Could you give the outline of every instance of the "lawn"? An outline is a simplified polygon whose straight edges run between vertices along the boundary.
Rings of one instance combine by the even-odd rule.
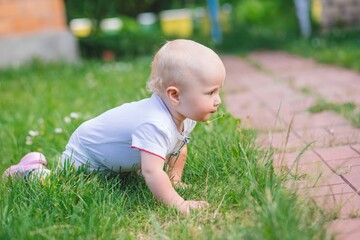
[[[221,111],[226,115],[208,124],[199,123],[193,133],[189,149],[189,155],[184,174],[184,181],[192,186],[187,189],[177,189],[187,199],[200,199],[208,201],[211,205],[208,209],[193,212],[191,216],[186,216],[157,202],[152,196],[141,177],[134,175],[124,178],[117,177],[107,178],[97,174],[87,174],[69,169],[61,169],[57,167],[60,155],[72,131],[82,122],[112,107],[149,96],[145,88],[145,82],[149,74],[151,58],[142,57],[134,60],[105,63],[93,61],[70,65],[62,64],[46,64],[36,61],[32,64],[18,69],[0,70],[0,151],[1,155],[0,168],[1,172],[11,165],[17,163],[24,154],[31,151],[41,151],[46,155],[49,168],[53,170],[53,174],[43,181],[2,181],[0,185],[0,239],[326,239],[326,232],[324,227],[327,217],[309,200],[304,200],[284,187],[289,178],[286,174],[276,175],[272,166],[271,151],[258,148],[254,143],[256,135],[254,131],[242,127],[241,120],[235,119],[228,114],[224,106]]]
[[[327,64],[333,64],[354,70],[360,73],[360,28],[355,28],[351,29],[334,29],[331,31],[324,34],[316,34],[308,39],[298,39],[288,42],[282,46],[287,51],[306,57],[312,58],[320,62]]]

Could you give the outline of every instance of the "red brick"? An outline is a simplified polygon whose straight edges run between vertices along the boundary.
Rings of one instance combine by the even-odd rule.
[[[350,147],[354,150],[360,154],[360,144],[351,144],[351,146]]]
[[[359,156],[360,155],[349,146],[336,146],[338,147],[324,148],[319,149],[319,148],[314,149],[315,152],[319,154],[324,161],[328,161],[341,159],[345,159],[354,158]]]
[[[254,100],[254,96],[250,93],[245,94],[229,94],[225,96],[224,101],[227,106],[229,111],[236,117],[241,118],[243,127],[251,128],[255,128],[266,131],[274,128],[274,126],[278,129],[275,125],[276,119],[275,114],[271,112],[265,104],[259,100]]]
[[[329,161],[327,162],[333,171],[334,171],[339,175],[345,175],[351,172],[353,168],[353,167],[360,166],[360,156],[356,158],[353,158],[344,159]]]
[[[262,51],[260,52],[255,52],[250,54],[249,57],[258,64],[262,67],[274,72],[278,73],[279,72],[283,72],[291,70],[299,70],[313,67],[313,61],[297,57],[284,52],[278,52]]]
[[[326,146],[327,142],[327,139],[331,136],[328,131],[327,131],[322,127],[318,127],[320,128],[306,129],[308,128],[298,129],[296,130],[296,134],[301,137],[302,140],[307,143],[311,143],[314,142],[314,146],[319,147],[320,147]]]
[[[299,151],[288,153],[279,153],[275,154],[274,158],[277,165],[282,165],[291,166],[297,159],[298,164],[302,164],[318,162],[322,161],[320,157],[312,151],[311,150],[307,150],[302,154],[300,156],[301,151]]]
[[[290,132],[288,138],[286,132],[275,132],[273,133],[264,133],[260,135],[259,136],[256,141],[259,145],[264,147],[267,148],[271,146],[273,148],[278,152],[293,152],[299,150],[299,151],[305,148],[305,143],[304,143],[292,133]]]
[[[326,211],[335,211],[338,217],[349,217],[360,216],[360,198],[354,189],[360,189],[360,168],[358,164],[360,152],[359,129],[352,127],[351,123],[338,114],[328,111],[311,114],[307,112],[308,107],[313,105],[316,101],[315,96],[322,96],[328,101],[338,103],[349,101],[360,104],[360,74],[343,68],[315,63],[314,61],[294,56],[281,52],[258,52],[250,55],[250,59],[260,66],[256,69],[238,58],[225,58],[225,64],[230,70],[228,83],[225,82],[224,91],[232,95],[240,95],[239,97],[231,96],[232,101],[225,101],[230,112],[258,120],[254,127],[263,126],[262,122],[271,122],[271,118],[280,118],[281,127],[279,131],[270,135],[266,132],[260,135],[257,141],[265,146],[271,143],[275,148],[274,165],[278,174],[297,173],[299,178],[288,182],[287,187],[295,189],[299,193],[312,198]],[[294,165],[289,173],[289,169],[305,144],[314,140],[318,141],[314,149],[310,149],[301,156],[298,165]],[[292,152],[288,154],[289,148],[283,149],[287,130],[293,118],[289,142]],[[360,236],[343,229],[340,236],[344,239],[348,236],[355,236],[355,240]],[[303,87],[309,88],[309,95],[302,91]],[[266,117],[263,112],[270,115],[270,119]],[[279,108],[281,102],[281,106],[278,117],[277,115]],[[271,125],[267,123],[267,129]]]
[[[36,32],[48,29],[53,30],[61,29],[62,30],[66,29],[66,25],[64,9],[63,2],[62,0],[29,0],[25,1],[15,0],[10,1],[4,1],[0,3],[0,22],[4,22],[3,19],[4,18],[12,21],[10,22],[0,24],[0,32],[3,35],[12,35],[25,34],[29,33]]]
[[[19,11],[18,2],[16,1],[8,1],[4,2],[0,2],[0,20],[3,21],[4,19],[8,19],[14,17],[12,16],[17,16]]]
[[[352,166],[348,172],[342,175],[348,182],[356,188],[359,193],[360,193],[360,165],[356,165],[358,166]]]
[[[349,185],[344,182],[345,183],[343,183],[328,185],[313,187],[303,188],[299,188],[295,191],[298,193],[308,197],[328,197],[332,195],[347,194],[351,193],[353,195],[354,191]]]
[[[10,34],[13,30],[12,24],[12,20],[10,19],[0,19],[0,36],[4,36]]]
[[[342,145],[346,145],[360,143],[360,129],[354,127],[350,125],[344,125],[342,126],[330,126],[332,127],[327,126],[326,128],[329,132],[330,133],[330,137],[328,140],[328,145],[331,146]]]
[[[339,219],[332,222],[328,225],[328,229],[330,230],[330,233],[334,234],[337,240],[351,240],[360,239],[360,230],[359,232],[360,226],[360,218],[354,218],[352,219]]]
[[[294,129],[298,130],[298,129],[302,130],[311,129],[317,127],[322,127],[340,125],[348,124],[348,121],[336,114],[332,112],[326,111],[318,113],[301,113],[294,116],[293,127]],[[290,122],[292,117],[291,115],[284,119],[286,122]]]
[[[325,209],[326,212],[331,212],[337,216],[338,217],[346,218],[354,216],[359,216],[360,212],[360,198],[358,194],[354,192],[351,193],[335,194],[317,197],[313,197],[313,198],[320,208]]]

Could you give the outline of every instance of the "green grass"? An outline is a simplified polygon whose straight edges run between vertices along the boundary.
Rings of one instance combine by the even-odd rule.
[[[353,125],[359,128],[360,128],[360,112],[356,105],[357,104],[351,103],[353,102],[348,102],[340,104],[332,103],[327,101],[323,99],[319,99],[314,105],[309,108],[309,112],[314,113],[325,111],[332,111],[341,115],[345,118],[349,120]]]
[[[235,53],[245,55],[250,52],[262,50],[285,51],[308,58],[312,58],[322,63],[335,65],[345,67],[360,72],[360,28],[344,29],[334,29],[325,33],[319,33],[319,30],[315,30],[310,38],[302,38],[295,29],[272,29],[267,26],[238,25],[232,32],[225,34],[223,44],[219,48],[223,51],[231,54]]]
[[[187,163],[184,174],[184,181],[192,186],[188,189],[179,189],[179,193],[187,199],[200,199],[208,201],[211,205],[209,209],[194,212],[191,216],[185,216],[172,209],[166,207],[155,200],[147,188],[143,179],[135,175],[124,178],[117,177],[109,178],[96,174],[87,175],[79,171],[57,168],[59,157],[71,133],[81,122],[117,105],[149,96],[145,89],[145,81],[149,75],[150,58],[145,57],[127,62],[102,63],[98,62],[87,62],[77,65],[54,64],[48,65],[36,62],[30,66],[14,70],[9,69],[0,71],[0,151],[1,155],[0,170],[4,170],[12,164],[17,163],[24,154],[31,151],[42,151],[46,155],[50,169],[54,170],[52,175],[43,181],[9,181],[0,183],[0,239],[325,239],[326,234],[324,226],[327,217],[309,200],[305,200],[298,197],[284,186],[288,176],[276,176],[272,167],[271,154],[257,147],[254,142],[256,136],[253,131],[242,128],[239,120],[234,119],[223,109],[225,116],[209,124],[198,124],[192,136]]]
[[[301,56],[313,58],[318,61],[324,63],[329,64],[333,64],[344,67],[352,69],[356,71],[360,72],[360,28],[355,28],[346,30],[335,29],[325,34],[316,34],[308,39],[295,39],[287,42],[282,48],[295,54],[301,55]]]

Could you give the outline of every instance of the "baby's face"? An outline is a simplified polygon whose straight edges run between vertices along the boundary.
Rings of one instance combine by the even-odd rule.
[[[221,102],[219,94],[225,78],[225,69],[223,64],[218,55],[210,49],[202,45],[192,41],[186,40],[176,40],[167,44],[165,48],[162,48],[158,56],[160,62],[161,59],[163,65],[170,65],[166,68],[160,69],[163,73],[163,79],[175,79],[174,82],[169,82],[164,90],[170,87],[175,87],[179,90],[178,95],[178,100],[174,106],[174,110],[179,114],[179,119],[188,118],[197,121],[205,121],[209,119],[212,113],[215,113]]]
[[[180,91],[180,103],[179,110],[185,117],[193,120],[202,122],[208,120],[212,114],[216,112],[218,108],[221,103],[220,95],[220,90],[223,85],[225,77],[225,71],[220,65],[219,70],[215,68],[219,66],[213,66],[214,68],[208,71],[207,69],[200,69],[199,72],[189,77],[190,80],[188,82]]]

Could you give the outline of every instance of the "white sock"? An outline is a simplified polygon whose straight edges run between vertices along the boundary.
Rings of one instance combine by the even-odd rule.
[[[35,169],[29,173],[28,178],[29,179],[44,179],[52,172],[48,169],[44,169],[46,168],[42,169]]]

